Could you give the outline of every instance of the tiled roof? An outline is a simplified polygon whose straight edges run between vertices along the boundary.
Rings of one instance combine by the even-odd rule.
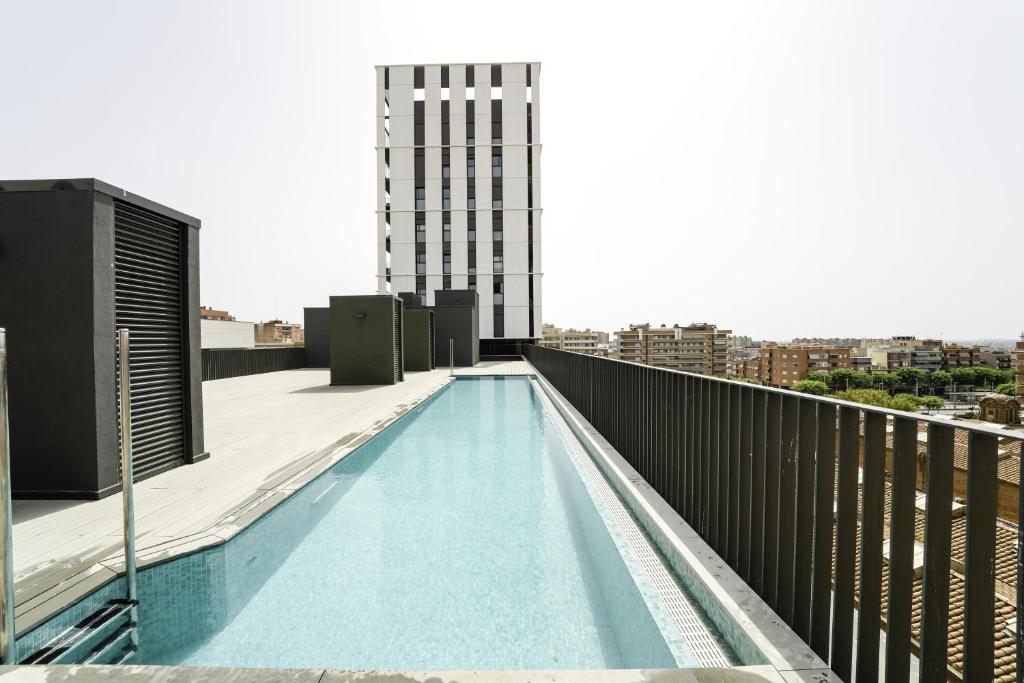
[[[1019,486],[1022,442],[1016,438],[999,438],[998,445],[1000,458],[998,464],[998,480]],[[966,471],[968,458],[968,431],[957,427],[954,431],[954,467],[961,470]],[[927,452],[927,424],[923,422],[918,422],[918,455],[924,457]],[[893,433],[890,429],[886,435],[886,446],[891,450],[893,443]],[[951,422],[950,426],[956,427],[956,422]]]
[[[1009,683],[1016,680],[1015,634],[1008,625],[1015,615],[1016,565],[1016,528],[1000,521],[997,526],[996,541],[996,592],[994,610],[995,647],[993,652],[995,673],[993,681]],[[963,564],[965,556],[966,536],[966,518],[954,518],[952,526],[948,636],[948,664],[952,678],[962,681],[965,583]],[[915,653],[919,646],[921,632],[923,577],[918,576],[913,579],[912,618],[912,639]],[[883,538],[888,539],[891,514],[891,487],[888,480],[885,484],[885,497]],[[888,596],[888,573],[883,559],[881,598],[882,621],[885,628]],[[915,535],[918,542],[924,542],[924,512],[915,509]],[[859,594],[860,574],[860,557],[858,551],[855,572],[855,596]],[[857,547],[860,547],[860,517],[858,513]],[[858,512],[862,505],[858,492]]]

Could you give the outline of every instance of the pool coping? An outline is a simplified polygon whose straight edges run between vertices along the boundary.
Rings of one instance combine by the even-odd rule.
[[[576,683],[581,680],[596,683],[699,683],[713,681],[724,683],[793,683],[817,680],[795,672],[781,674],[768,665],[719,669],[607,669],[585,670],[358,670],[314,669],[261,669],[143,665],[38,665],[34,666],[0,666],[0,680],[90,683],[97,681],[119,680],[162,683],[181,683],[199,680],[209,683],[269,683],[273,681],[292,681],[298,683]]]
[[[457,378],[448,376],[411,400],[396,404],[392,413],[378,420],[362,431],[350,433],[315,451],[297,458],[276,476],[273,482],[230,509],[202,531],[136,548],[137,566],[140,570],[226,543],[253,524],[305,486],[412,410],[431,398]],[[20,638],[71,606],[125,574],[125,566],[121,540],[117,541],[95,553],[92,559],[85,557],[31,586],[31,594],[16,606],[16,633]]]
[[[536,370],[532,375],[627,505],[664,555],[675,572],[693,593],[715,602],[718,610],[711,610],[708,616],[736,652],[742,653],[745,648],[736,646],[737,636],[747,640],[778,674],[795,673],[811,677],[832,676],[831,669],[782,620],[654,489],[625,459],[557,390],[541,373]],[[729,619],[728,623],[716,618],[715,611]],[[730,633],[730,625],[740,631]]]

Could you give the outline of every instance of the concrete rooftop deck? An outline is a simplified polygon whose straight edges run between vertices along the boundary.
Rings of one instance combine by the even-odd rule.
[[[225,541],[450,380],[448,369],[407,373],[405,382],[390,386],[330,387],[328,370],[304,369],[204,382],[205,443],[212,457],[199,463],[178,468],[137,483],[135,493],[139,566]],[[17,630],[21,634],[114,577],[123,563],[121,495],[97,501],[22,500],[14,502],[14,549]]]

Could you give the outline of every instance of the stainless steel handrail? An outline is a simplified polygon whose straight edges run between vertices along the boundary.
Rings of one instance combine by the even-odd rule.
[[[130,618],[132,622],[138,623],[136,602],[137,594],[134,505],[133,488],[132,449],[129,330],[121,328],[118,332],[119,356],[120,429],[124,548],[126,573],[126,598],[132,604]],[[138,634],[132,629],[131,641],[133,646],[138,646]]]
[[[454,344],[454,340],[450,338],[449,341],[449,356],[450,372],[450,376],[454,376],[454,365],[453,358],[454,350],[453,352]]]
[[[0,569],[3,585],[0,594],[0,660],[4,665],[17,664],[17,649],[15,623],[15,617],[12,527],[13,523],[11,497],[9,425],[8,416],[6,331],[0,327],[0,499],[0,522],[3,528],[3,538],[0,547]]]

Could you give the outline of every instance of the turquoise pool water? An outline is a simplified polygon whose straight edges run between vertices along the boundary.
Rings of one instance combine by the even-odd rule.
[[[140,572],[140,663],[217,666],[436,669],[558,669],[674,667],[678,664],[627,568],[533,385],[527,378],[484,378],[456,380],[226,544]]]

